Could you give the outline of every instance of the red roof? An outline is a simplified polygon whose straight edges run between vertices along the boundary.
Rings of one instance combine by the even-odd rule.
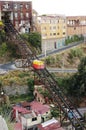
[[[43,114],[49,111],[50,109],[51,108],[47,105],[42,105],[40,102],[34,101],[30,103],[31,107],[32,110],[36,112],[38,113],[36,114]]]
[[[14,106],[13,109],[18,111],[19,112],[23,113],[24,114],[30,112],[30,111],[25,108],[18,106]]]
[[[16,123],[14,126],[14,130],[22,130],[22,124],[20,123]]]
[[[42,130],[64,130],[60,125],[60,124],[57,120],[53,119],[52,119],[48,121],[46,121],[46,122],[39,125],[38,126],[39,129]]]

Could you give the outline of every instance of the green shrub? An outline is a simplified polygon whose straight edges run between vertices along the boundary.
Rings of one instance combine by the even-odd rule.
[[[54,64],[55,62],[55,58],[52,56],[50,56],[45,59],[47,65]]]
[[[0,56],[3,56],[7,51],[7,47],[6,43],[2,43],[1,47],[0,48]]]
[[[79,49],[71,49],[69,54],[69,58],[72,59],[75,57],[76,57],[80,58],[83,54],[83,53],[82,49],[78,48]]]

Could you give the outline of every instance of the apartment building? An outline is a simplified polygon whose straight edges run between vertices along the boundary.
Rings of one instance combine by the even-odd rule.
[[[25,2],[19,1],[5,1],[1,0],[0,3],[0,20],[2,20],[4,16],[9,15],[9,17],[14,26],[18,31],[22,33],[29,32],[32,30],[32,2],[30,1],[23,1]]]
[[[38,16],[37,19],[37,30],[41,33],[42,39],[42,52],[43,52],[51,50],[56,49],[64,45],[65,44],[66,32],[66,17],[62,15],[41,15],[43,16]]]
[[[81,35],[81,34],[85,36],[86,36],[86,16],[70,16],[66,17],[67,19],[67,36],[77,35]]]

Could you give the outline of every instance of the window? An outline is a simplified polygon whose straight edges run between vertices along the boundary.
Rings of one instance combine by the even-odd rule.
[[[29,17],[29,13],[26,13],[26,17],[28,18]]]
[[[23,4],[20,4],[20,8],[23,8]]]
[[[14,9],[17,9],[18,7],[18,5],[16,4],[14,4]]]
[[[56,27],[56,26],[54,26],[53,28],[55,31]]]
[[[65,35],[65,32],[63,32],[63,35]]]
[[[26,9],[29,9],[29,4],[26,4]]]
[[[47,34],[42,34],[42,38],[46,38]]]
[[[21,18],[23,18],[23,13],[19,14],[21,15]]]
[[[56,34],[57,33],[53,33],[54,37]]]
[[[18,13],[13,14],[15,15],[15,18],[18,18]]]
[[[31,119],[33,120],[31,121],[36,121],[37,119],[37,117],[35,117]]]
[[[19,25],[18,21],[15,21],[15,26],[17,27]]]

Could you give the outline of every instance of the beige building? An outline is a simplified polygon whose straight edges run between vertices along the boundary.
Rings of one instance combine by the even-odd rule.
[[[38,30],[41,34],[42,38],[42,52],[49,51],[49,50],[58,49],[58,48],[63,46],[65,44],[66,30],[66,17],[61,15],[57,16],[59,15],[41,15],[43,16],[38,16],[37,19],[37,32]]]
[[[81,34],[85,36],[86,34],[86,16],[70,16],[68,17],[67,18],[67,36],[77,35],[81,35]]]

